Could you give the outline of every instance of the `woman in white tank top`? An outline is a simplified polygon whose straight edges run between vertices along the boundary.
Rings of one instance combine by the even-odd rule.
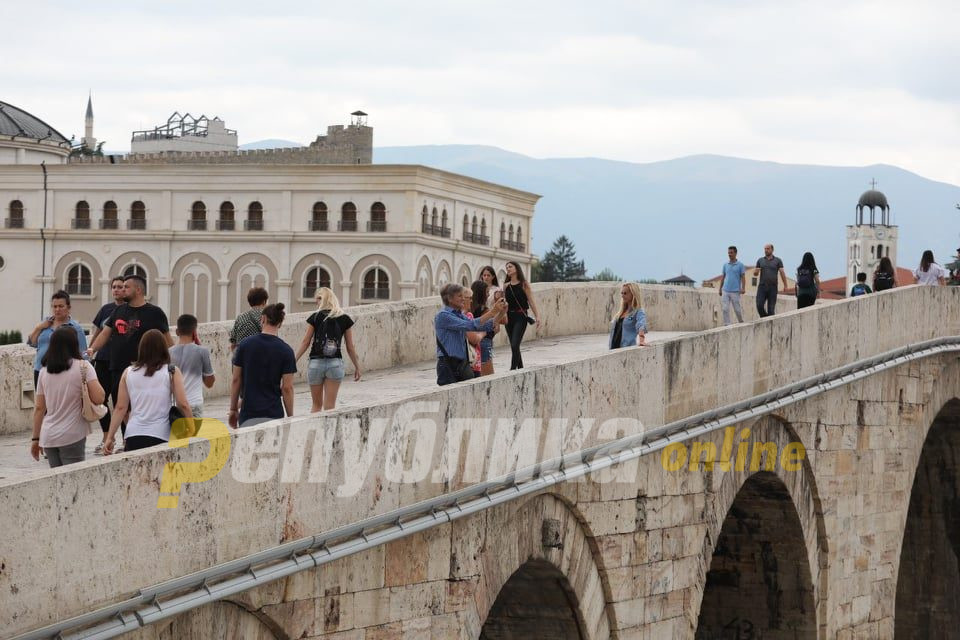
[[[169,369],[170,355],[163,334],[157,330],[149,330],[141,339],[138,351],[138,360],[125,370],[121,378],[116,405],[103,449],[105,456],[113,452],[115,433],[125,418],[124,451],[130,451],[166,443],[170,437],[169,413],[172,394],[178,407],[189,420],[192,416],[183,381],[182,373],[174,366],[172,376]]]

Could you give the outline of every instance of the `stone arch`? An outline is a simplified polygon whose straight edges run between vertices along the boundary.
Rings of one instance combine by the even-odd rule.
[[[827,541],[822,509],[813,470],[805,456],[796,470],[784,470],[783,454],[791,444],[802,442],[790,425],[775,416],[768,416],[750,424],[739,424],[732,433],[737,451],[740,442],[748,443],[744,466],[715,474],[722,484],[707,504],[707,533],[704,544],[699,609],[696,632],[698,637],[713,637],[721,633],[747,634],[767,638],[824,638],[827,597]],[[753,450],[760,443],[768,444],[757,467],[751,471]],[[720,452],[724,433],[718,433],[713,440]]]
[[[131,265],[136,264],[141,266],[147,271],[147,298],[156,300],[155,290],[157,278],[160,276],[155,260],[145,253],[138,251],[130,251],[122,254],[115,259],[110,267],[106,277],[114,277],[122,275],[124,270]]]
[[[196,316],[200,322],[207,322],[221,319],[221,300],[220,270],[216,261],[206,254],[195,252],[184,255],[177,260],[171,273],[172,284],[171,291],[171,306],[169,316],[173,323],[180,314],[188,313]]]
[[[479,560],[483,573],[476,599],[478,616],[483,622],[480,639],[535,637],[572,638],[586,640],[610,637],[610,619],[604,594],[606,590],[589,536],[577,515],[559,498],[550,494],[541,494],[519,504],[509,503],[491,511],[486,519],[484,542]]]
[[[376,266],[385,271],[389,279],[389,301],[399,298],[399,284],[401,280],[400,270],[394,260],[382,254],[373,254],[364,257],[356,262],[351,271],[350,279],[351,285],[351,302],[340,301],[344,305],[361,303],[361,290],[363,286],[363,280],[365,273]]]
[[[206,605],[131,633],[126,636],[132,640],[178,640],[182,638],[202,638],[212,640],[231,640],[235,638],[243,638],[247,640],[290,640],[288,636],[277,623],[261,612],[251,612],[243,605],[227,600],[221,600]]]
[[[433,273],[430,261],[428,257],[425,255],[418,261],[415,278],[417,283],[417,297],[426,297],[434,295],[433,278]]]
[[[87,252],[79,251],[73,251],[63,255],[57,262],[54,271],[55,280],[51,289],[47,289],[47,298],[44,302],[45,310],[49,301],[49,295],[60,289],[67,289],[67,275],[70,268],[77,263],[82,264],[90,271],[91,281],[91,290],[89,295],[71,293],[71,316],[83,324],[95,316],[100,307],[100,288],[99,284],[104,272],[101,264],[96,258]]]
[[[436,268],[436,289],[439,290],[444,285],[452,281],[452,271],[449,264],[446,260],[441,259]]]
[[[319,253],[311,253],[301,258],[296,264],[292,273],[293,286],[292,305],[292,312],[302,312],[314,310],[316,306],[312,296],[304,296],[305,277],[308,270],[317,267],[324,269],[329,273],[331,280],[331,288],[339,298],[341,293],[340,285],[343,280],[343,274],[338,262],[327,254]]]
[[[278,278],[278,270],[273,261],[265,255],[258,253],[247,253],[237,258],[231,266],[228,274],[227,311],[227,317],[234,317],[241,311],[246,309],[246,294],[251,287],[258,286],[267,289],[273,299],[276,299],[277,292],[271,288]]]
[[[960,625],[960,398],[954,397],[942,405],[929,426],[920,449],[905,517],[899,559],[894,612],[895,637],[952,637]]]
[[[473,281],[472,273],[469,265],[463,263],[458,272],[457,280],[458,284],[469,287]]]

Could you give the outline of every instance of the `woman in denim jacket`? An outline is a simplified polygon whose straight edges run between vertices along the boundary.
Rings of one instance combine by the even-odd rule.
[[[647,330],[646,315],[641,306],[642,302],[639,284],[630,282],[622,285],[620,293],[620,304],[619,309],[612,319],[608,344],[610,349],[634,346],[645,346],[645,334]]]

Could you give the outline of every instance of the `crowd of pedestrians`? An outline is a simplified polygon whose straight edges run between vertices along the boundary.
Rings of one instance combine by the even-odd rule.
[[[83,460],[90,423],[99,419],[103,436],[94,452],[105,455],[163,444],[171,438],[171,426],[184,418],[192,426],[204,415],[204,391],[216,383],[210,352],[199,340],[197,318],[186,313],[177,319],[174,342],[165,311],[146,301],[146,281],[138,274],[111,280],[112,300],[97,312],[89,348],[81,325],[70,316],[70,296],[61,290],[51,295],[51,315],[33,329],[27,341],[37,349],[34,364],[36,397],[30,455],[45,455],[51,467]],[[315,293],[316,311],[306,319],[305,334],[296,352],[278,335],[287,315],[283,303],[268,304],[269,292],[256,286],[246,296],[250,308],[237,316],[229,336],[232,358],[228,422],[234,428],[294,415],[293,379],[299,359],[308,352],[307,377],[314,412],[334,410],[345,373],[344,351],[353,364],[353,381],[360,381],[363,373],[355,345],[353,322],[329,287],[320,287]],[[511,370],[524,368],[521,347],[527,327],[542,325],[534,293],[519,264],[512,261],[505,264],[506,281],[501,285],[493,266],[485,266],[470,287],[447,283],[440,291],[442,305],[434,320],[437,384],[441,386],[494,374],[493,338],[504,330],[511,350]],[[609,349],[646,345],[647,320],[638,283],[622,283],[609,326]],[[777,296],[788,284],[783,261],[774,254],[773,244],[766,245],[752,272],[757,281],[756,305],[760,318],[775,314]],[[720,289],[723,324],[731,324],[731,309],[739,322],[743,321],[741,297],[746,291],[746,268],[738,258],[737,246],[729,246]],[[798,309],[813,305],[822,292],[819,271],[812,253],[805,252],[797,268],[795,293]],[[849,296],[865,295],[900,285],[890,258],[883,257],[867,285],[867,273],[859,273]],[[958,275],[941,267],[927,249],[913,275],[917,284],[939,286]],[[117,447],[118,430],[124,443]]]

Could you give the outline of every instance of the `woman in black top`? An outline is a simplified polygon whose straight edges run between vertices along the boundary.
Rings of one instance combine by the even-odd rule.
[[[296,361],[310,348],[307,377],[311,392],[312,406],[311,413],[335,408],[340,385],[345,375],[345,371],[341,347],[344,346],[354,366],[354,381],[361,380],[361,369],[354,346],[352,328],[354,321],[343,310],[334,292],[327,287],[321,287],[316,290],[315,297],[318,307],[317,311],[307,318],[307,328],[302,342],[295,355]]]
[[[801,263],[797,270],[797,277],[795,287],[798,309],[808,307],[814,305],[819,293],[820,280],[819,279],[819,272],[816,265],[814,257],[811,252],[804,252]]]
[[[873,291],[876,292],[894,288],[896,285],[896,277],[894,268],[889,257],[885,256],[881,258],[878,266],[873,275]]]
[[[511,261],[506,263],[505,269],[507,278],[504,288],[504,296],[508,306],[506,329],[512,352],[511,370],[524,368],[520,348],[521,343],[528,324],[535,324],[539,329],[540,323],[540,315],[537,308],[530,285],[526,280],[519,264]],[[528,314],[529,309],[533,310],[533,319]]]

